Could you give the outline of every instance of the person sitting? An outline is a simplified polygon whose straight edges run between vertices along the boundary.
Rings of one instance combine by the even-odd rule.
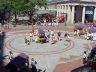
[[[87,39],[89,40],[93,40],[93,33],[89,32],[87,34]]]
[[[40,36],[39,34],[39,41],[42,43],[46,43],[47,37],[46,38],[45,34],[41,34]]]
[[[69,34],[67,33],[66,32],[64,36],[66,39],[66,41],[70,41],[69,38]]]
[[[23,39],[25,39],[25,43],[29,45],[30,45],[30,36],[27,36]]]
[[[38,43],[40,38],[39,37],[37,34],[34,38],[35,42]]]
[[[50,36],[50,43],[52,44],[56,43],[56,39],[57,41],[56,36],[57,35],[53,34],[51,35]]]

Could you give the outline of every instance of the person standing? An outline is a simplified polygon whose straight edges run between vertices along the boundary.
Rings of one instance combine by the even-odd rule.
[[[47,34],[47,38],[49,42],[50,36],[50,31],[48,29]]]
[[[29,35],[30,35],[30,42],[33,41],[32,37],[33,35],[31,31]]]
[[[56,33],[58,34],[58,40],[60,40],[61,32]]]
[[[46,19],[42,20],[44,21],[44,25],[46,26]]]
[[[87,55],[86,51],[84,51],[83,58],[83,64],[85,65],[87,61]]]
[[[80,36],[80,30],[78,28],[76,34],[78,36]]]
[[[35,29],[36,28],[32,27],[32,43],[34,41]]]
[[[35,31],[34,27],[33,26],[32,31],[33,35]]]
[[[11,51],[9,51],[9,60],[12,61],[13,59],[13,52]]]
[[[33,72],[37,72],[37,68],[36,67],[37,61],[33,60],[35,59],[33,57],[31,60],[31,68],[32,66],[31,71]]]
[[[53,44],[54,38],[54,32],[55,31],[51,30],[50,35],[50,43]]]

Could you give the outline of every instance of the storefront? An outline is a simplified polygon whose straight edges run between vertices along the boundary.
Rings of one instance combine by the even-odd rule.
[[[56,5],[57,5],[57,9],[56,7],[57,11],[57,16],[61,16],[61,14],[64,14],[64,18],[66,13],[67,18],[66,16],[67,19],[66,20],[67,24],[74,24],[76,22],[80,22],[85,23],[86,21],[91,22],[95,21],[96,19],[96,1],[94,1],[90,2],[89,0],[85,1],[86,0],[82,1],[81,0],[79,1],[76,0],[72,1],[67,0],[65,1],[60,1],[58,2],[54,0],[54,2],[49,4],[53,5],[51,4]]]

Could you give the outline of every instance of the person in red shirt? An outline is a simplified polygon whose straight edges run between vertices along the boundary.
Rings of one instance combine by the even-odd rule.
[[[34,33],[34,28],[32,28],[32,33]]]
[[[32,41],[35,40],[33,39],[34,37],[35,30],[33,26],[32,28],[32,34],[31,32],[32,38],[31,36]]]

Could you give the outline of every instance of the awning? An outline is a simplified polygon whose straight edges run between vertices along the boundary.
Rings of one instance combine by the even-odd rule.
[[[44,30],[42,28],[38,28],[38,33],[41,34],[45,34]]]
[[[81,29],[86,28],[86,26],[78,24],[76,24],[75,27],[75,29]]]
[[[56,18],[60,19],[64,19],[64,16],[57,16]]]
[[[92,28],[88,30],[90,31],[89,32],[95,33],[96,31],[96,29]]]

